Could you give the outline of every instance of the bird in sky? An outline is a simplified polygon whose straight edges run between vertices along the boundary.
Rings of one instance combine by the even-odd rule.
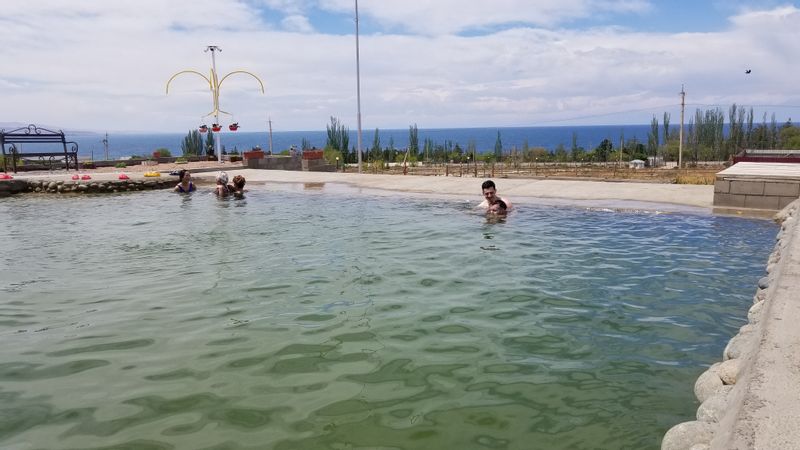
[[[746,69],[745,72],[747,74],[749,74],[753,71],[750,69]]]

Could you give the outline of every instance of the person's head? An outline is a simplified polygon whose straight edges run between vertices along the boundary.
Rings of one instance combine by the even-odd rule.
[[[191,179],[191,175],[189,171],[185,169],[183,169],[178,172],[179,180],[182,184],[184,182],[188,183]]]
[[[228,176],[226,172],[222,171],[216,175],[216,181],[217,185],[227,185],[228,181]]]
[[[482,185],[482,192],[484,197],[490,205],[494,204],[497,200],[496,193],[496,188],[495,183],[491,180],[486,180]]]
[[[246,182],[245,178],[241,175],[237,175],[233,177],[232,182],[235,189],[241,191],[244,187]]]
[[[492,214],[499,215],[507,215],[507,205],[503,200],[497,199],[494,203],[490,205],[488,212]]]

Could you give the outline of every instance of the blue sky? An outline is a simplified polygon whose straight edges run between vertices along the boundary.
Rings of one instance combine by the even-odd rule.
[[[649,123],[651,117],[668,112],[677,118],[680,86],[685,84],[690,115],[697,107],[738,105],[754,106],[757,115],[774,112],[779,120],[800,117],[800,95],[795,85],[800,70],[800,9],[796,2],[754,1],[544,0],[496,0],[489,2],[454,0],[359,1],[362,115],[365,128],[448,127]],[[6,0],[0,15],[0,36],[4,43],[4,70],[0,77],[4,103],[0,122],[48,123],[67,128],[124,131],[182,131],[210,119],[203,116],[212,108],[209,90],[199,77],[179,76],[165,94],[165,83],[173,73],[189,69],[208,74],[210,62],[205,46],[218,44],[217,67],[220,76],[235,70],[248,70],[263,79],[267,92],[262,95],[253,79],[237,75],[226,80],[220,96],[220,107],[234,114],[225,121],[237,121],[247,130],[263,130],[268,116],[279,130],[323,130],[332,115],[354,129],[357,115],[353,0],[178,0],[36,1]]]

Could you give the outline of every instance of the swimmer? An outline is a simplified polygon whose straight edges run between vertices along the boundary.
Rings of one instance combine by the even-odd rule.
[[[489,207],[494,204],[498,200],[502,200],[506,206],[506,210],[511,210],[512,206],[511,202],[507,198],[503,198],[496,195],[497,190],[495,184],[492,180],[487,180],[482,183],[482,193],[485,200],[477,206],[480,208],[482,208],[488,211]]]
[[[232,193],[235,197],[239,198],[243,198],[245,190],[244,187],[246,182],[245,178],[241,175],[236,175],[232,180],[232,184],[229,184],[227,187],[230,193]]]
[[[230,193],[227,185],[228,181],[228,176],[226,172],[222,171],[216,175],[216,185],[214,189],[215,194],[221,197],[227,197]]]
[[[490,205],[487,211],[487,215],[490,215],[499,217],[506,216],[508,211],[507,204],[502,200],[498,199],[491,205]]]
[[[174,191],[181,193],[187,193],[195,191],[196,189],[191,179],[191,175],[189,171],[185,169],[183,169],[178,172],[179,179],[179,183],[175,186]]]

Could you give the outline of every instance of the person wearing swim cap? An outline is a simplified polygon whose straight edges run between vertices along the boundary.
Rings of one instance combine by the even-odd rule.
[[[220,171],[216,176],[216,185],[214,191],[215,194],[221,197],[227,197],[230,193],[227,185],[228,183],[228,176],[226,172]]]

